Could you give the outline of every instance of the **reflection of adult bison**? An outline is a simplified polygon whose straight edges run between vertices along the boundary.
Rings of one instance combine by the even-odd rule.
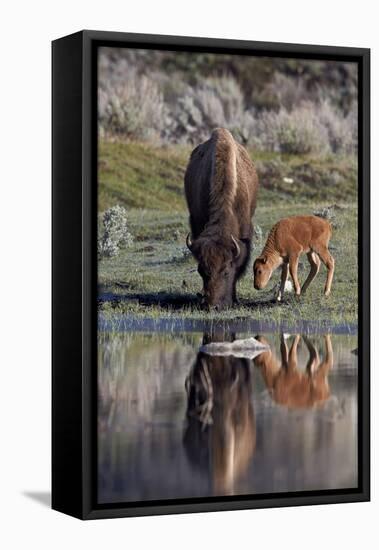
[[[281,341],[281,361],[271,350],[262,353],[254,359],[255,366],[259,367],[266,386],[275,402],[293,409],[298,408],[309,408],[323,403],[330,395],[330,390],[328,382],[328,373],[333,365],[333,350],[330,335],[325,335],[325,358],[321,362],[317,350],[308,338],[303,337],[309,352],[309,358],[304,372],[298,370],[298,363],[297,350],[301,337],[296,334],[289,352],[283,335]],[[264,343],[268,343],[263,337],[258,336],[257,339]]]
[[[196,147],[192,153],[185,175],[185,193],[190,215],[190,223],[192,235],[187,237],[187,245],[198,262],[198,270],[203,280],[205,305],[219,308],[230,305],[236,301],[236,282],[243,273],[249,260],[252,232],[252,217],[255,210],[258,181],[254,166],[246,150],[238,144],[227,130],[221,128],[213,131],[209,140]]]
[[[191,463],[207,473],[211,479],[214,494],[232,494],[234,490],[234,483],[246,470],[255,448],[256,431],[254,414],[251,399],[250,361],[243,359],[239,359],[232,356],[212,356],[199,352],[186,383],[188,399],[187,413],[188,423],[184,437],[184,445]]]

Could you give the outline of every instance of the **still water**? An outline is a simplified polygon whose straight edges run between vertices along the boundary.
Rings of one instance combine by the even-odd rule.
[[[357,337],[342,335],[300,335],[260,334],[257,338],[269,348],[252,358],[233,355],[210,355],[199,350],[203,343],[248,338],[253,334],[163,333],[114,333],[100,332],[99,336],[98,395],[98,502],[105,503],[227,495],[257,494],[357,487],[357,355],[353,352],[357,347]]]

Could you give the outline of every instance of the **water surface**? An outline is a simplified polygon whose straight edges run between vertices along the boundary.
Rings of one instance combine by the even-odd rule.
[[[269,346],[269,350],[252,359],[240,358],[232,355],[210,356],[198,350],[204,342],[252,337],[252,333],[193,333],[99,332],[98,343],[99,356],[98,377],[98,503],[110,503],[148,500],[348,488],[357,487],[357,355],[351,352],[357,348],[357,337],[344,335],[283,335],[279,333],[260,334],[258,338]]]

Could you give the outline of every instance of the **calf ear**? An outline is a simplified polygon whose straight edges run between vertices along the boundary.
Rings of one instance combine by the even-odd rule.
[[[267,261],[267,256],[263,256],[259,257],[259,259],[264,265]]]

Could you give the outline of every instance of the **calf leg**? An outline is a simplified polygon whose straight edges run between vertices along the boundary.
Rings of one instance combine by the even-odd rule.
[[[300,295],[301,291],[301,289],[298,278],[298,270],[299,254],[294,255],[290,256],[289,263],[289,269],[291,277],[293,281],[294,286],[296,295]]]
[[[298,362],[297,361],[297,353],[298,347],[301,337],[299,334],[295,335],[295,336],[289,352],[288,365],[288,369],[291,370],[296,370]]]
[[[306,366],[306,372],[310,374],[311,375],[315,372],[319,366],[320,362],[320,360],[318,352],[316,348],[313,344],[308,338],[304,336],[303,338],[305,342],[308,349],[309,355],[309,359]]]
[[[319,366],[313,377],[313,382],[317,392],[322,394],[326,399],[330,393],[328,382],[328,375],[329,371],[333,366],[333,350],[330,335],[325,335],[325,356],[323,360]]]
[[[327,267],[327,277],[324,292],[327,297],[330,293],[333,277],[334,273],[334,266],[335,264],[334,259],[326,246],[318,249],[317,251],[322,261]]]
[[[325,376],[328,372],[333,366],[333,359],[334,361],[332,343],[330,334],[326,334],[324,337],[325,341],[325,357],[321,365],[320,366],[320,370],[322,370],[325,374]]]
[[[288,276],[289,271],[289,267],[288,262],[284,262],[282,266],[281,279],[280,286],[277,298],[277,301],[281,301],[283,297],[285,286]]]
[[[282,367],[283,365],[286,369],[288,366],[288,350],[286,342],[283,333],[281,336],[280,349],[281,353],[281,357]]]
[[[310,251],[307,255],[308,260],[310,264],[311,268],[308,276],[302,287],[301,292],[305,293],[308,287],[313,280],[316,276],[319,270],[320,266],[320,260],[316,253],[312,251]]]

